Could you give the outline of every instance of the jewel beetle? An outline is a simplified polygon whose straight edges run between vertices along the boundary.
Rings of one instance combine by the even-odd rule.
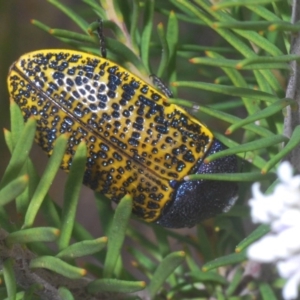
[[[167,103],[166,98],[161,92],[117,64],[105,58],[73,50],[49,49],[31,52],[22,56],[11,66],[8,77],[8,88],[11,96],[21,109],[25,120],[33,115],[37,120],[36,142],[50,155],[55,141],[60,134],[69,132],[70,136],[67,149],[61,167],[68,171],[77,146],[82,139],[86,141],[88,149],[84,183],[92,189],[103,193],[113,201],[118,202],[126,193],[133,197],[133,213],[148,222],[155,222],[163,226],[174,228],[191,227],[203,220],[225,211],[232,206],[237,197],[237,184],[233,182],[208,180],[184,181],[184,177],[189,174],[218,173],[237,173],[237,159],[234,155],[221,158],[207,164],[203,163],[204,157],[227,148],[216,139],[208,128],[179,106]]]

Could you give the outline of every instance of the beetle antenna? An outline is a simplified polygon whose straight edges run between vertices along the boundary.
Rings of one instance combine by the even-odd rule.
[[[98,20],[98,24],[97,31],[99,40],[100,48],[100,52],[103,58],[106,58],[106,54],[107,54],[106,50],[105,37],[104,39],[103,28],[103,20],[99,18]]]
[[[162,80],[157,76],[153,74],[152,74],[149,76],[152,80],[153,84],[159,88],[163,93],[164,94],[169,98],[173,98],[173,94],[172,92]]]

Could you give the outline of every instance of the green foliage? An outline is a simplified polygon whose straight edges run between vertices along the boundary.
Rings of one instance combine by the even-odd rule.
[[[209,162],[232,153],[247,161],[241,174],[226,175],[226,179],[248,182],[265,180],[270,184],[274,178],[274,171],[279,161],[300,143],[299,126],[289,139],[283,135],[283,109],[295,104],[294,100],[283,98],[289,69],[289,62],[300,58],[289,54],[291,33],[299,30],[299,24],[291,24],[289,18],[291,9],[286,1],[228,0],[212,3],[206,0],[173,0],[165,1],[143,0],[122,0],[110,1],[82,0],[87,7],[88,17],[59,1],[48,0],[74,22],[82,32],[74,32],[63,29],[54,29],[34,19],[31,23],[72,47],[99,55],[99,44],[96,32],[97,22],[89,23],[85,19],[96,20],[100,16],[104,21],[104,27],[113,36],[105,38],[109,58],[124,66],[150,84],[149,75],[153,73],[169,82],[176,97],[168,101],[191,108],[196,116],[215,126],[215,136],[230,148],[208,158]],[[241,221],[247,214],[247,210],[241,206],[250,196],[242,191],[238,202],[231,212],[217,217],[214,224],[210,222],[198,226],[197,230],[188,235],[147,224],[148,232],[154,235],[154,240],[149,238],[134,225],[140,220],[130,224],[131,200],[125,197],[118,206],[117,211],[113,214],[109,201],[96,194],[100,222],[107,237],[95,238],[75,221],[86,150],[83,143],[77,151],[65,190],[64,207],[57,207],[47,193],[59,166],[68,139],[63,136],[57,141],[54,152],[43,175],[39,178],[32,162],[28,156],[35,132],[35,121],[29,120],[25,126],[17,104],[11,103],[11,132],[5,130],[5,140],[12,154],[11,160],[0,182],[0,218],[1,230],[5,230],[6,244],[0,249],[9,257],[3,265],[2,277],[5,283],[5,289],[0,291],[8,299],[26,299],[32,295],[46,297],[39,285],[44,283],[40,274],[35,284],[21,285],[16,284],[20,271],[12,266],[19,250],[18,243],[24,246],[24,257],[30,256],[30,263],[23,268],[33,270],[44,268],[52,271],[51,284],[61,287],[54,294],[53,299],[79,299],[78,290],[87,297],[109,292],[119,292],[124,299],[129,296],[144,299],[144,293],[130,294],[144,289],[151,299],[199,299],[213,297],[220,299],[243,299],[240,293],[243,276],[241,263],[246,259],[245,248],[269,230],[262,226],[246,238]],[[10,224],[6,205],[15,199],[15,212],[21,216],[20,224]],[[259,284],[258,289],[264,299],[275,299],[273,288],[266,284]],[[76,258],[92,254],[95,262],[79,268]],[[38,213],[42,213],[48,226],[36,228],[35,223]],[[219,133],[218,127],[224,127],[224,123],[229,124],[225,135]],[[132,267],[122,258],[125,254],[132,259]],[[82,280],[87,272],[94,275],[94,279]],[[185,251],[175,251],[169,240],[175,240],[176,247]],[[234,273],[232,281],[226,277],[230,270]],[[221,180],[225,177],[211,175],[210,179]],[[130,241],[126,249],[122,247],[125,238]],[[54,241],[54,247],[49,247],[44,242]],[[206,41],[211,36],[208,42],[214,46],[207,46]],[[246,190],[248,186],[244,185],[241,191]],[[75,279],[81,279],[73,285]]]

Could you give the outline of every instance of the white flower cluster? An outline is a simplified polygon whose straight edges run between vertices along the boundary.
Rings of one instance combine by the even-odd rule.
[[[250,202],[252,222],[259,223],[269,224],[271,229],[270,233],[251,245],[248,250],[248,255],[249,259],[257,262],[268,263],[272,262],[276,264],[279,275],[283,278],[288,279],[283,289],[283,299],[288,300],[297,298],[298,294],[298,286],[300,282],[300,175],[293,176],[293,170],[291,166],[288,162],[283,162],[278,169],[278,177],[280,182],[277,184],[272,194],[266,195],[262,194],[258,183],[255,183],[252,188],[253,197]]]

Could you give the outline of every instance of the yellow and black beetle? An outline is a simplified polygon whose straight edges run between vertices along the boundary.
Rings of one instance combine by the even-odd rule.
[[[100,57],[76,51],[60,49],[56,50],[40,50],[23,55],[11,66],[8,78],[8,85],[11,96],[20,107],[26,120],[33,115],[37,120],[36,142],[50,155],[59,133],[70,132],[70,137],[67,150],[62,163],[62,168],[68,170],[77,146],[83,138],[87,143],[88,151],[84,183],[93,189],[103,193],[117,203],[127,192],[134,200],[133,212],[146,221],[174,228],[191,227],[202,220],[222,212],[232,205],[236,198],[237,186],[234,182],[201,180],[197,181],[183,181],[184,177],[189,174],[216,173],[233,173],[237,171],[237,156],[228,156],[207,164],[203,163],[204,157],[227,148],[215,138],[207,127],[176,105],[168,104],[164,95],[142,80],[115,63]]]

